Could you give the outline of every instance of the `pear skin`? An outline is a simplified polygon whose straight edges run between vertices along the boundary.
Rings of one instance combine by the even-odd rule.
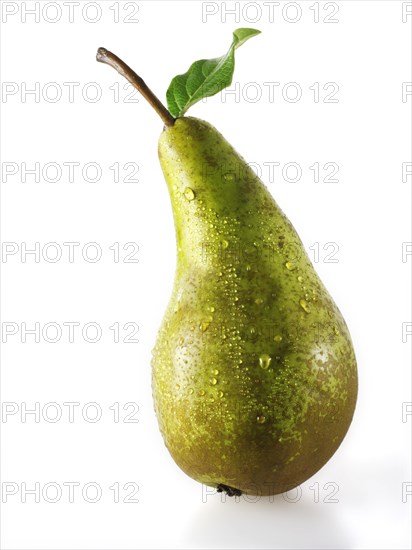
[[[244,160],[212,125],[192,117],[182,117],[162,132],[159,142],[159,156],[171,199],[177,239],[177,263],[172,295],[159,332],[152,359],[152,385],[156,414],[165,443],[173,458],[183,471],[199,482],[233,494],[272,495],[292,489],[311,477],[331,458],[343,440],[353,417],[357,395],[357,366],[350,335],[342,315],[315,271],[294,228],[263,184]]]

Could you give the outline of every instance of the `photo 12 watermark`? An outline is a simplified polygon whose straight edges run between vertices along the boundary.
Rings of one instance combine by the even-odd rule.
[[[103,1],[97,2],[61,1],[57,2],[51,1],[13,1],[5,0],[0,3],[1,20],[3,24],[15,22],[27,24],[49,23],[54,25],[60,23],[79,23],[83,22],[88,24],[109,23],[136,24],[140,22],[139,16],[141,15],[143,3],[130,1],[119,2]]]
[[[96,504],[100,502],[106,502],[132,504],[138,504],[139,483],[133,482],[120,483],[116,481],[110,485],[93,481],[88,482],[72,481],[50,481],[46,483],[38,481],[3,481],[1,484],[1,499],[3,504],[15,503],[32,504],[47,503],[51,504],[64,503],[81,503]]]
[[[98,243],[93,241],[82,243],[78,241],[71,241],[59,242],[53,241],[42,243],[38,241],[32,242],[22,242],[4,241],[1,245],[1,263],[14,263],[33,264],[48,263],[52,264],[59,263],[84,263],[95,264],[101,261],[109,261],[114,263],[131,264],[135,264],[139,263],[138,252],[139,254],[139,245],[135,242],[131,242],[122,243],[116,242],[109,244]]]
[[[217,165],[207,163],[203,163],[201,167],[201,176],[203,181],[207,182],[210,177],[219,177],[223,185],[232,183],[236,181],[252,181],[257,178],[259,178],[269,183],[319,183],[336,184],[340,182],[339,177],[340,165],[333,161],[326,161],[300,162],[295,160],[283,161],[270,159],[258,162],[254,161],[239,163],[221,163]]]
[[[109,183],[139,183],[138,173],[141,166],[135,162],[108,162],[104,164],[95,161],[85,162],[71,161],[70,160],[60,162],[52,161],[46,162],[30,161],[5,161],[1,163],[1,170],[2,182],[8,185],[22,183],[26,184],[35,183],[96,183],[100,182]]]
[[[139,405],[135,402],[104,404],[93,401],[82,403],[78,401],[68,401],[60,402],[52,401],[45,403],[37,402],[29,402],[3,401],[1,405],[1,423],[16,424],[14,423],[32,424],[49,423],[53,424],[58,423],[85,423],[94,424],[101,421],[111,421],[115,423],[128,423],[135,424],[139,422],[138,415],[139,409]]]
[[[3,81],[1,85],[1,102],[5,104],[18,103],[28,104],[43,103],[54,104],[61,103],[72,104],[78,102],[82,102],[93,104],[103,100],[109,100],[115,103],[136,104],[141,99],[137,90],[129,83],[119,84],[119,82],[115,82],[111,85],[103,86],[96,82],[59,82],[55,81],[45,82],[33,81],[29,82]]]
[[[271,503],[275,502],[276,497],[281,497],[282,500],[290,504],[296,504],[309,494],[313,503],[332,504],[338,504],[339,500],[337,496],[340,490],[339,484],[335,482],[329,482],[322,484],[315,482],[311,485],[307,487],[298,486],[288,491],[278,494],[280,495],[273,494],[263,497],[269,492],[276,492],[276,482],[268,482],[263,484],[253,483],[247,483],[247,492],[243,492],[239,495],[236,491],[232,496],[228,496],[225,491],[220,491],[213,487],[202,484],[202,502],[206,504],[210,497],[214,497],[219,493],[221,502],[225,503],[228,499],[232,499],[236,503],[244,502],[249,503],[254,503],[258,502],[263,498],[267,499]]]
[[[15,343],[30,344],[49,343],[47,344],[70,343],[82,343],[95,344],[99,342],[106,342],[132,344],[140,343],[137,337],[139,330],[139,325],[135,322],[131,322],[121,323],[116,321],[112,324],[104,324],[93,321],[88,322],[70,321],[61,321],[63,322],[51,321],[46,323],[37,321],[3,321],[1,324],[1,340],[3,344]]]
[[[222,23],[226,22],[254,24],[259,22],[268,23],[282,23],[295,24],[301,21],[308,21],[315,23],[336,24],[340,22],[339,18],[342,2],[288,2],[282,1],[244,2],[237,1],[227,2],[208,1],[201,3],[201,15],[203,23],[214,22],[218,21]]]
[[[333,104],[338,104],[340,101],[339,95],[340,88],[338,82],[316,82],[305,84],[294,81],[288,82],[279,82],[275,81],[261,82],[252,81],[243,83],[235,82],[230,86],[225,88],[218,92],[218,97],[222,103],[252,103],[265,102],[270,104],[284,102],[291,104],[297,103],[302,100],[316,103]],[[208,97],[203,97],[202,102],[204,103],[208,101]],[[216,85],[217,90],[222,86]]]

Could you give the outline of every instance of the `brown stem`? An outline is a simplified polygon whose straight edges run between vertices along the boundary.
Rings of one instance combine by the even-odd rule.
[[[166,108],[149,88],[140,76],[139,76],[125,63],[113,53],[104,48],[99,48],[96,57],[97,61],[107,64],[116,70],[132,84],[145,98],[160,116],[165,125],[169,127],[174,124],[175,120]]]

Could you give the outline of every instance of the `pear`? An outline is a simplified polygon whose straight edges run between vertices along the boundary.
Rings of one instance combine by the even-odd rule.
[[[152,360],[152,386],[155,410],[166,447],[179,467],[195,480],[229,494],[274,495],[294,488],[315,474],[333,455],[345,437],[353,416],[357,394],[357,366],[350,335],[342,315],[318,276],[296,231],[264,185],[245,161],[213,126],[202,120],[187,116],[175,119],[160,109],[165,126],[159,140],[158,154],[170,196],[176,232],[177,260],[173,291],[157,337]]]
[[[153,392],[157,417],[167,447],[178,465],[190,476],[204,484],[232,488],[244,493],[264,495],[284,492],[302,483],[322,467],[334,453],[346,434],[354,412],[357,392],[356,362],[350,336],[344,319],[316,273],[295,230],[265,187],[245,161],[212,125],[195,118],[183,117],[162,132],[159,142],[159,158],[170,193],[177,238],[177,264],[173,292],[153,352]]]

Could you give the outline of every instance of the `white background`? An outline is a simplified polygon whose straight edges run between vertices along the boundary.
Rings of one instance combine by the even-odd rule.
[[[66,2],[39,2],[39,21],[23,11],[34,8],[34,2],[2,2],[1,54],[2,100],[2,241],[16,254],[2,255],[2,318],[3,326],[2,367],[2,482],[1,547],[5,549],[273,548],[409,549],[410,543],[411,472],[409,468],[411,417],[409,338],[402,341],[402,324],[411,321],[409,285],[411,255],[402,258],[402,243],[411,241],[409,221],[411,176],[402,178],[402,163],[411,162],[409,129],[412,95],[402,96],[402,82],[410,82],[411,14],[402,20],[402,10],[412,10],[411,3],[394,1],[302,2],[274,7],[273,20],[266,2],[239,3],[240,17],[223,13],[235,3],[158,1],[118,2],[100,2],[100,20],[94,23],[96,7],[73,6],[73,22]],[[171,77],[186,70],[193,60],[222,55],[228,48],[235,27],[257,27],[263,32],[238,50],[233,87],[239,95],[219,95],[193,107],[189,114],[210,120],[246,158],[262,167],[262,178],[297,229],[319,273],[343,313],[351,331],[359,363],[360,393],[353,424],[341,448],[321,471],[295,491],[274,498],[226,500],[208,493],[179,470],[164,447],[152,408],[149,356],[171,291],[175,262],[175,243],[171,209],[156,150],[162,123],[144,101],[126,103],[125,81],[111,69],[95,62],[97,46],[108,47],[138,71],[163,101]],[[88,322],[98,323],[103,333],[99,342],[92,344],[82,337],[81,328]],[[29,328],[54,323],[37,344],[33,335],[22,341],[23,322]],[[102,249],[102,260],[93,263],[82,257],[82,249],[92,241]],[[126,322],[138,324],[137,343],[124,343]],[[324,182],[326,162],[338,164],[337,183]],[[282,178],[282,167],[293,161],[303,170],[300,180],[293,183],[293,169]],[[99,181],[92,183],[93,169],[82,177],[82,166],[97,162],[103,172]],[[124,182],[126,162],[138,164],[137,182]],[[82,490],[90,481],[101,489],[101,500],[92,504],[93,486],[84,498]],[[330,81],[339,85],[335,103],[324,103]],[[101,408],[102,418],[94,423],[87,419],[96,411],[84,406],[93,401]],[[24,162],[29,169],[40,163],[40,178],[29,174],[23,182]],[[40,486],[39,503],[30,493],[23,503],[24,483],[28,489]],[[20,255],[25,246],[32,249],[38,241],[41,257]],[[56,411],[44,406],[52,401],[62,409],[61,420],[50,422]],[[66,322],[81,323],[70,344]],[[54,183],[53,164],[42,174],[46,163],[57,163],[63,171]],[[55,324],[63,328],[60,341],[50,344]],[[37,401],[41,415],[20,415],[25,406],[33,409]],[[57,242],[63,257],[54,263],[50,260],[57,251],[46,243]],[[66,162],[80,163],[71,183]],[[334,243],[336,262],[327,262],[328,243]],[[281,163],[272,179],[264,162]],[[316,183],[310,167],[319,162],[321,181]],[[79,243],[70,262],[66,242]],[[135,247],[137,264],[122,261]],[[120,243],[120,262],[114,262],[113,243]],[[120,182],[114,182],[112,165],[120,165]],[[70,422],[67,402],[79,403]],[[69,503],[68,482],[79,483]],[[303,94],[298,102],[289,101],[293,96],[297,85]],[[114,342],[113,324],[120,326],[119,344]],[[276,82],[273,98],[263,83]],[[93,102],[96,84],[101,88],[101,100]],[[315,102],[313,84],[319,82],[320,98]],[[114,422],[114,403],[119,403],[119,422]],[[323,22],[338,7],[334,23]],[[52,504],[56,488],[62,488],[61,498]],[[138,407],[134,422],[123,422]],[[37,86],[39,97],[24,92]],[[123,502],[137,487],[133,502]],[[120,502],[113,502],[117,482]]]

